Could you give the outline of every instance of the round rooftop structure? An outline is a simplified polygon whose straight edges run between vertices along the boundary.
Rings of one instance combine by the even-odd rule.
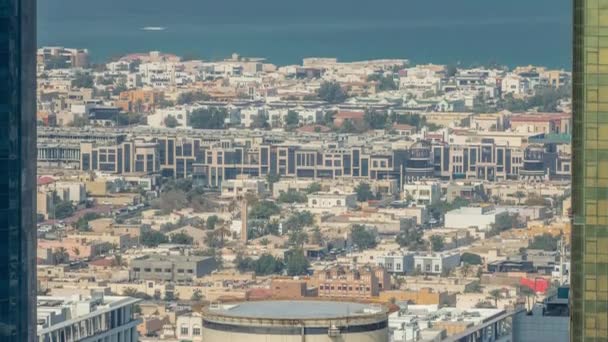
[[[248,342],[263,341],[302,341],[304,337],[308,341],[354,341],[388,341],[387,325],[387,311],[385,307],[376,305],[346,302],[320,301],[261,301],[259,302],[246,302],[233,304],[213,305],[204,311],[203,328],[203,340],[207,342],[244,341],[246,337]]]

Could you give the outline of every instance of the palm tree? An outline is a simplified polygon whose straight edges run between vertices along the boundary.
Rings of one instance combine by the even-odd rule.
[[[115,256],[114,254],[114,258],[112,261],[112,266],[116,267],[120,267],[125,266],[126,263],[125,262],[122,258],[122,256],[118,254],[116,254]]]
[[[80,256],[80,249],[78,247],[74,247],[72,250],[75,256],[78,257]]]
[[[498,303],[498,298],[499,300],[502,296],[502,290],[498,289],[495,289],[489,292],[490,295],[494,301],[494,305],[497,309],[498,308],[497,301]]]
[[[191,297],[191,300],[196,302],[201,301],[204,297],[200,289],[196,289],[193,293]]]
[[[518,202],[516,203],[519,205],[521,204],[521,200],[526,197],[526,193],[525,193],[522,191],[518,191],[514,193],[514,197],[517,198]]]
[[[55,264],[59,264],[67,262],[69,259],[69,253],[68,253],[66,248],[62,247],[59,247],[53,254],[53,260]]]
[[[526,298],[526,309],[529,311],[531,309],[530,302],[530,297],[535,295],[535,292],[527,286],[521,285],[518,287],[520,297],[521,296],[525,296]]]

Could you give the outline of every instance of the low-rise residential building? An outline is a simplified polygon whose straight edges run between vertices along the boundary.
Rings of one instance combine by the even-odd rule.
[[[440,200],[441,196],[441,188],[438,182],[430,182],[418,181],[420,182],[407,183],[403,185],[403,196],[407,199],[411,199],[414,203],[419,204],[436,204]]]
[[[447,253],[442,253],[416,254],[414,257],[414,268],[418,273],[439,275],[448,273],[450,271],[460,265],[460,253]]]
[[[381,256],[377,258],[378,265],[383,267],[387,272],[395,274],[407,274],[413,272],[415,268],[414,261],[414,253],[402,253],[398,252]]]
[[[494,206],[486,205],[487,206],[464,207],[450,211],[445,214],[445,228],[475,228],[481,231],[489,231],[501,216],[502,217],[509,215],[506,211],[498,211]]]
[[[160,280],[176,282],[189,282],[196,278],[209,274],[216,269],[216,263],[214,257],[185,256],[175,255],[158,255],[153,254],[132,260],[130,264],[130,275],[133,280]]]
[[[197,313],[193,313],[185,315],[181,315],[177,317],[175,326],[176,328],[176,335],[177,339],[181,341],[186,340],[193,342],[202,342],[203,318],[201,314]]]
[[[356,207],[357,203],[357,199],[356,194],[352,193],[326,193],[321,192],[313,194],[307,196],[308,200],[308,207],[317,209],[320,208],[352,208]]]
[[[221,187],[221,197],[226,198],[230,198],[234,199],[243,198],[246,194],[250,194],[258,196],[263,196],[266,192],[266,182],[262,179],[256,179],[245,177],[239,177],[239,178],[222,182]]]
[[[366,298],[378,296],[381,290],[391,288],[390,277],[386,271],[381,267],[364,267],[353,269],[342,267],[334,267],[329,269],[315,273],[311,281],[318,289],[318,293],[319,297],[332,297],[336,298],[343,297]]]

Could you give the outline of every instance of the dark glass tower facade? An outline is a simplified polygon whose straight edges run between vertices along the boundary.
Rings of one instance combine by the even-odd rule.
[[[573,65],[573,185],[573,212],[571,286],[572,291],[571,332],[571,341],[608,341],[608,0],[574,0]]]
[[[35,266],[36,236],[35,213],[36,169],[36,117],[35,113],[36,97],[36,21],[35,0],[0,0],[0,341],[34,341],[36,337],[36,291]]]

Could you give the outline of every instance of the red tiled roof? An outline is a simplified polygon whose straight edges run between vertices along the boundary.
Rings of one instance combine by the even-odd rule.
[[[331,129],[329,127],[322,125],[305,125],[307,126],[303,126],[297,129],[300,132],[306,132],[311,133],[318,129],[319,132],[329,132]]]
[[[40,185],[45,185],[50,184],[56,181],[55,180],[52,176],[40,176],[37,181],[37,184]]]
[[[415,127],[410,125],[404,124],[394,124],[393,127],[394,129],[399,130],[414,130],[415,128]]]
[[[111,267],[113,262],[113,260],[109,259],[105,258],[107,259],[99,259],[89,262],[89,265],[100,267]]]
[[[362,119],[364,116],[366,114],[362,111],[341,111],[336,114],[336,118],[349,119]]]

